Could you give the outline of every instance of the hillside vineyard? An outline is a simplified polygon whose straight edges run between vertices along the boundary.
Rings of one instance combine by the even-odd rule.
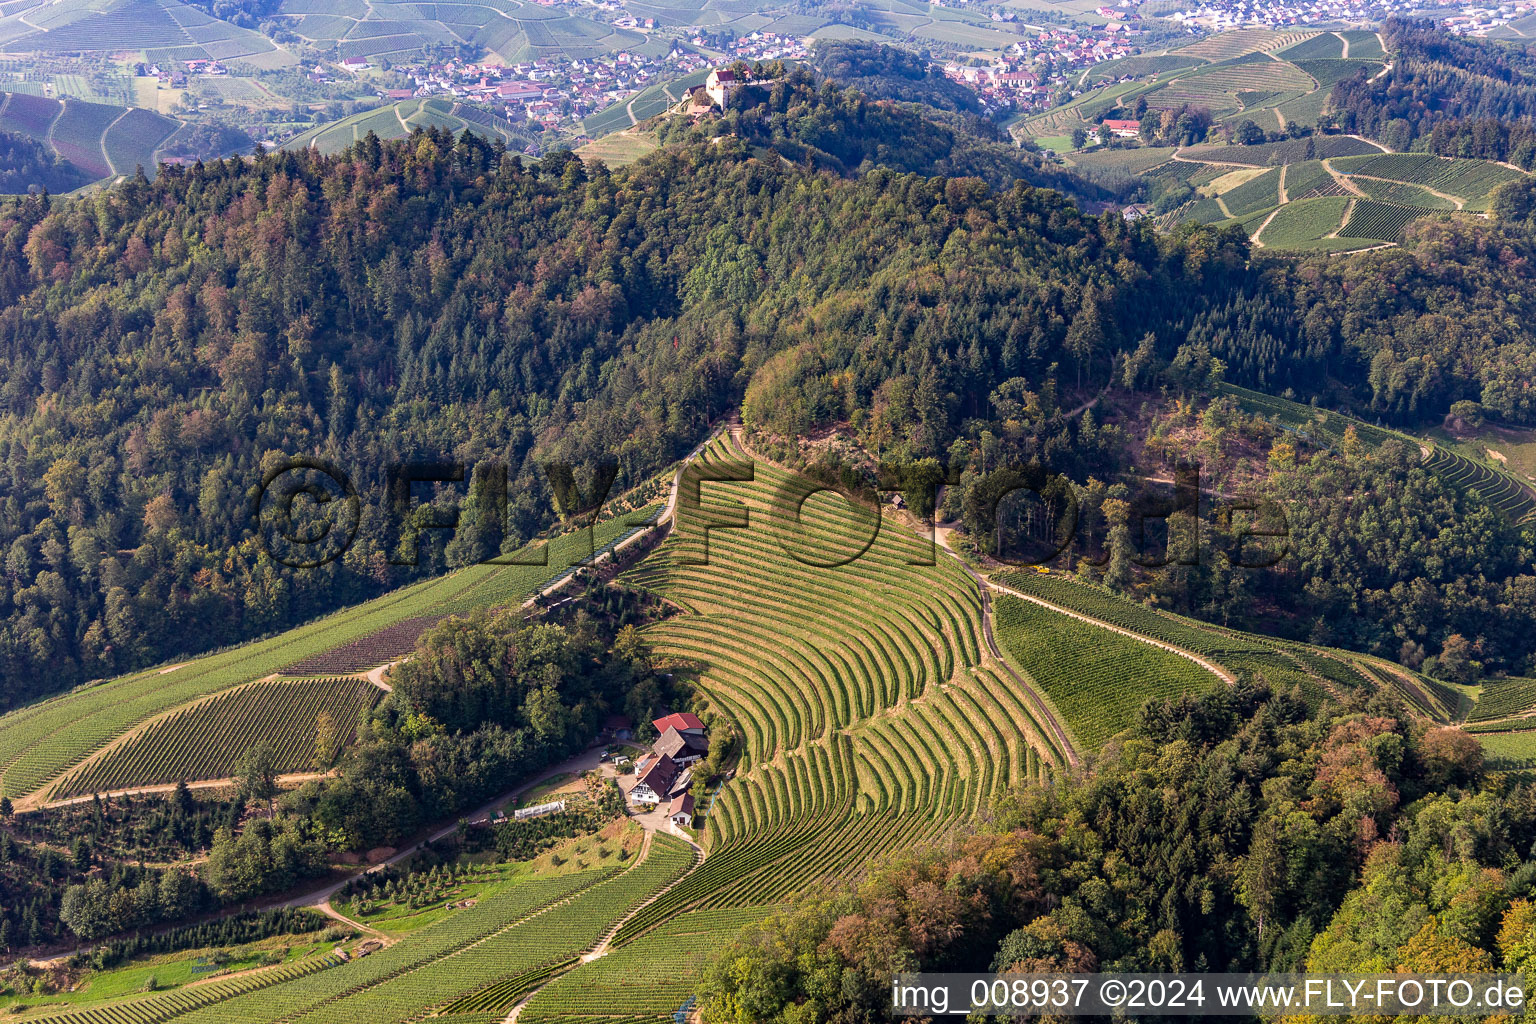
[[[1530,977],[1536,963],[1536,201],[1531,17],[1514,10],[1361,23],[1355,7],[1064,3],[581,5],[260,0],[16,2],[0,21],[0,708],[0,1014],[21,1024],[851,1024],[891,1020],[913,973],[1097,976],[1255,974]]]

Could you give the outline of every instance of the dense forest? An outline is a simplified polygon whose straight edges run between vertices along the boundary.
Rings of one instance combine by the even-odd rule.
[[[1395,150],[1424,150],[1446,156],[1508,161],[1528,170],[1536,165],[1536,60],[1523,46],[1462,37],[1440,30],[1432,21],[1392,18],[1383,23],[1382,36],[1393,62],[1386,74],[1368,79],[1363,74],[1337,82],[1330,97],[1334,118],[1343,130],[1378,139]]]
[[[1479,744],[1460,730],[1425,727],[1377,697],[1312,718],[1298,699],[1245,685],[1197,699],[1147,706],[1128,737],[1114,744],[1084,778],[1009,794],[976,832],[894,858],[845,891],[811,894],[721,951],[700,996],[704,1020],[716,1024],[887,1019],[892,974],[906,971],[1218,971],[1403,972],[1530,970],[1536,903],[1536,791],[1528,784],[1495,783],[1484,772]]]
[[[1188,229],[1167,236],[1114,215],[1088,216],[1057,191],[1001,181],[1030,172],[1032,156],[961,130],[954,114],[867,98],[801,72],[742,96],[723,119],[671,128],[663,150],[618,174],[558,153],[532,166],[477,137],[425,131],[391,144],[369,137],[341,156],[278,152],[163,171],[75,201],[26,196],[0,211],[0,553],[0,697],[11,706],[58,687],[277,630],[411,579],[523,543],[555,515],[542,463],[617,461],[616,489],[638,482],[694,445],[712,421],[739,405],[752,428],[785,436],[846,420],[878,458],[946,458],[954,441],[1011,431],[993,393],[1040,393],[1049,379],[1063,396],[1037,423],[1038,454],[1078,473],[1110,471],[1117,459],[1059,415],[1134,362],[1136,389],[1200,389],[1214,376],[1343,406],[1398,423],[1438,422],[1452,401],[1472,399],[1512,424],[1536,421],[1536,354],[1522,313],[1536,297],[1531,236],[1523,226],[1426,226],[1402,248],[1354,261],[1258,259],[1239,230]],[[248,495],[274,461],[301,453],[345,466],[363,499],[358,539],[342,559],[310,572],[275,566],[249,531]],[[431,530],[414,567],[393,543],[385,471],[402,458],[506,463],[511,475],[509,517],[475,545],[449,546]],[[1518,664],[1536,631],[1492,661]]]
[[[53,193],[69,192],[93,180],[91,175],[59,157],[44,144],[26,136],[0,130],[0,194],[19,194],[41,189]]]

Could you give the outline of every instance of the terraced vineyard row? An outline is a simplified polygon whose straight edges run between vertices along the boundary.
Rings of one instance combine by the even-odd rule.
[[[564,567],[569,556],[585,556],[587,543],[581,534],[567,534],[548,542],[547,565],[527,565],[487,563],[400,589],[376,599],[260,641],[208,655],[171,670],[152,669],[81,688],[0,717],[0,793],[15,798],[37,790],[137,724],[189,701],[280,672],[286,666],[334,650],[411,617],[452,614],[515,602],[571,571]],[[625,524],[641,514],[604,521],[595,528],[593,542],[601,550],[640,528]],[[532,561],[532,550],[527,548],[518,557]]]
[[[267,970],[256,971],[137,1000],[117,1002],[97,1008],[83,1008],[29,1018],[27,1024],[156,1024],[180,1017],[198,1008],[213,1005],[240,995],[260,991],[279,984],[310,976],[345,963],[341,958],[333,955],[318,955]]]
[[[594,946],[619,918],[692,866],[697,852],[684,841],[662,833],[654,833],[646,860],[540,915],[454,955],[427,964],[409,977],[318,1012],[298,1018],[295,1024],[353,1024],[360,1019],[381,1024],[406,1020],[431,1008],[440,1006],[447,1012],[504,1012],[547,977],[549,969],[568,963],[579,953]]]
[[[782,902],[814,885],[854,875],[881,856],[942,832],[945,824],[890,814],[857,814],[842,809],[713,843],[709,858],[684,881],[632,917],[615,935],[615,945],[626,944],[687,908],[762,906]]]
[[[1005,784],[1020,782],[1031,766],[1060,760],[1031,718],[1026,695],[990,691],[999,676],[986,676],[980,636],[981,597],[975,585],[951,559],[934,560],[933,548],[891,522],[877,522],[869,510],[827,493],[801,502],[803,481],[760,463],[753,482],[706,484],[702,515],[716,518],[740,501],[750,515],[748,529],[710,529],[707,564],[689,564],[705,550],[698,516],[682,518],[666,546],[624,577],[689,610],[646,631],[655,650],[678,670],[690,674],[744,734],[747,767],[722,791],[710,815],[711,836],[722,842],[830,812],[895,810],[948,817],[974,814]],[[723,441],[703,453],[706,464],[746,456]],[[835,566],[806,564],[842,560]]]
[[[670,921],[618,951],[580,966],[555,980],[531,999],[518,1017],[523,1024],[574,1024],[586,1017],[597,1017],[607,1021],[616,1009],[635,1016],[671,1014],[681,1009],[694,994],[703,965],[720,947],[771,912],[767,906],[698,911]],[[637,972],[649,975],[644,986],[635,985]],[[659,972],[651,968],[662,964],[667,966]]]
[[[1425,467],[1458,489],[1470,489],[1482,497],[1490,506],[1516,522],[1521,522],[1536,519],[1536,496],[1513,476],[1474,461],[1460,454],[1435,445]]]
[[[1528,712],[1536,707],[1536,680],[1524,677],[1485,682],[1480,696],[1467,717],[1470,723],[1510,717]]]
[[[995,602],[996,616],[994,631],[1005,652],[1046,691],[1075,734],[1090,748],[1098,747],[1111,736],[1133,724],[1136,714],[1145,702],[1204,692],[1222,684],[1217,677],[1185,658],[1012,597],[1002,596]]]
[[[294,1020],[327,1007],[341,1007],[347,998],[372,991],[395,979],[420,976],[417,972],[530,920],[540,913],[615,877],[615,869],[601,869],[514,884],[482,899],[475,907],[427,927],[370,956],[351,961],[341,969],[271,987],[254,995],[243,995],[198,1010],[179,1019],[189,1024],[268,1024],[280,1020]]]
[[[277,770],[281,773],[309,771],[317,754],[317,719],[322,712],[328,713],[337,729],[327,762],[333,759],[355,726],[359,712],[376,704],[383,692],[360,677],[316,680],[264,682],[232,690],[167,715],[66,779],[58,788],[58,796],[110,791],[133,786],[232,777],[246,751],[265,742],[277,751]]]
[[[1416,219],[1437,212],[1423,207],[1406,206],[1366,199],[1357,199],[1354,204],[1351,214],[1339,232],[1340,237],[1360,238],[1387,241],[1396,241],[1407,224]]]

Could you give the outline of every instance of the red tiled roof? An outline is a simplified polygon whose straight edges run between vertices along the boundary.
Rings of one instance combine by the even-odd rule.
[[[685,712],[671,714],[653,721],[653,725],[659,733],[665,733],[668,728],[675,728],[680,732],[690,730],[704,730],[704,725],[696,716],[690,713]]]
[[[674,816],[680,813],[685,813],[691,815],[693,811],[694,801],[690,793],[685,792],[672,800],[670,807],[669,816]]]

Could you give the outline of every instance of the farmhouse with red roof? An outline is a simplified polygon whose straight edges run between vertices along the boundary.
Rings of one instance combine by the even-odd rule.
[[[705,731],[704,725],[698,717],[688,712],[670,714],[658,719],[654,720],[652,724],[658,734],[664,734],[671,727],[686,736],[691,733],[701,737]]]

